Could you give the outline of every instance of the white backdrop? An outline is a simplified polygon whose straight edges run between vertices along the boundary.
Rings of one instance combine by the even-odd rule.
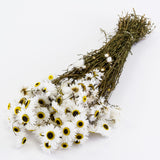
[[[57,0],[0,0],[0,61],[0,89],[0,159],[33,160],[33,159],[44,160],[54,159],[59,160],[70,160],[74,159],[79,160],[83,159],[102,160],[143,160],[160,159],[159,149],[160,139],[160,105],[159,101],[160,81],[160,25],[160,12],[158,0],[119,0],[117,1],[113,0],[109,1],[105,0]],[[104,36],[100,31],[101,27],[108,33],[113,33],[117,23],[119,14],[132,10],[134,7],[138,14],[145,14],[155,23],[157,27],[147,38],[136,45],[132,47],[133,56],[129,55],[119,83],[112,95],[110,101],[111,104],[117,104],[122,107],[122,111],[120,127],[116,129],[109,139],[104,137],[91,135],[86,143],[78,147],[74,147],[66,151],[58,151],[50,156],[42,152],[39,146],[34,141],[30,144],[28,144],[21,149],[15,148],[15,136],[9,130],[7,124],[7,103],[16,96],[20,88],[24,85],[29,85],[43,79],[47,78],[50,73],[62,74],[68,65],[72,63],[78,58],[77,54],[84,54],[94,49],[100,48],[104,40]]]

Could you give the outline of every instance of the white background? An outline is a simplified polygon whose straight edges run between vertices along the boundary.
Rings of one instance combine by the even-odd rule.
[[[0,0],[0,159],[33,160],[33,159],[46,160],[54,159],[59,160],[70,160],[74,159],[79,160],[83,159],[102,160],[152,160],[150,159],[159,160],[160,156],[159,152],[160,148],[160,73],[160,7],[158,0],[117,0],[119,1],[111,0],[63,0]],[[88,141],[84,144],[66,151],[58,151],[50,156],[42,152],[39,146],[34,141],[21,149],[15,148],[15,136],[9,130],[7,124],[7,105],[9,101],[15,98],[20,88],[24,85],[29,85],[43,79],[47,78],[50,73],[62,74],[66,67],[78,59],[77,54],[85,54],[90,51],[98,48],[102,46],[104,40],[104,36],[100,31],[101,27],[108,33],[113,33],[117,23],[119,14],[132,10],[134,7],[138,14],[145,14],[155,23],[157,28],[144,40],[132,47],[133,56],[129,55],[128,59],[126,63],[119,83],[112,95],[110,101],[111,104],[118,104],[122,109],[122,113],[120,127],[114,131],[110,139],[99,136],[90,136]]]

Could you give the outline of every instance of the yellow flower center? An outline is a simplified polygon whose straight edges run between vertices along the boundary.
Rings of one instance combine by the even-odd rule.
[[[35,85],[35,87],[38,87],[40,84],[40,82],[37,82]]]
[[[10,102],[8,105],[8,110],[10,110],[11,106]]]
[[[55,121],[58,126],[61,126],[62,124],[62,122],[60,118],[56,118]]]
[[[81,141],[77,140],[73,143],[78,144],[80,144],[80,142]]]
[[[37,116],[39,119],[44,119],[45,118],[45,114],[43,112],[39,112],[38,111]]]
[[[84,126],[84,122],[81,120],[80,119],[77,123],[77,127],[82,128]]]
[[[99,110],[96,110],[94,115],[96,118],[99,114]]]
[[[22,117],[23,122],[28,123],[29,122],[29,118],[27,114],[24,114]]]
[[[68,144],[67,143],[63,143],[61,144],[62,148],[66,149],[67,147],[68,149]]]
[[[43,99],[39,99],[38,102],[40,105],[45,105],[45,101]]]
[[[74,117],[80,114],[79,110],[74,110],[73,109],[72,114]]]
[[[53,79],[53,75],[49,75],[48,79],[51,80]]]
[[[53,131],[49,131],[49,133],[48,131],[46,135],[49,140],[53,140],[55,136],[54,132]]]
[[[19,102],[21,104],[25,104],[26,102],[26,98],[21,98]]]
[[[44,143],[44,146],[48,149],[50,149],[52,147],[48,144],[50,143]]]
[[[22,140],[22,144],[25,144],[27,140],[25,136]]]
[[[30,100],[28,100],[25,105],[25,108],[29,108],[28,107],[30,103]]]
[[[75,139],[79,139],[77,140],[83,139],[83,134],[78,133],[75,137],[77,138]]]
[[[56,101],[60,106],[62,103],[62,98],[60,97],[59,96],[56,100]]]
[[[83,102],[86,102],[87,98],[86,96],[83,96]]]
[[[67,127],[66,126],[63,130],[63,134],[67,136],[70,134],[70,129]]]
[[[19,131],[20,133],[20,129],[17,127],[13,127],[13,131],[18,133]]]
[[[21,111],[21,106],[20,108],[19,106],[15,108],[14,111],[16,115]]]
[[[109,130],[109,126],[107,124],[103,124],[103,126],[105,130]]]

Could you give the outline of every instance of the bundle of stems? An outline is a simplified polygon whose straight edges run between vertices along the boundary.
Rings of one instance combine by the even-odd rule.
[[[65,78],[77,80],[82,78],[83,77],[88,73],[96,69],[100,70],[100,71],[104,72],[104,75],[101,82],[98,86],[99,92],[99,96],[101,96],[105,97],[107,102],[111,93],[115,88],[115,87],[119,81],[119,78],[123,69],[124,64],[128,55],[131,51],[131,47],[136,43],[141,40],[148,34],[152,31],[153,27],[153,25],[148,18],[147,19],[144,15],[142,16],[137,15],[135,11],[133,9],[133,13],[129,14],[127,13],[126,15],[119,18],[118,27],[116,30],[115,35],[112,36],[108,39],[106,41],[103,46],[99,49],[93,51],[83,56],[85,66],[87,67],[83,68],[77,68],[75,67],[61,75],[57,78],[52,81],[53,84],[57,84],[61,82],[61,80]],[[112,58],[112,62],[110,62],[110,63],[106,61],[106,55]]]

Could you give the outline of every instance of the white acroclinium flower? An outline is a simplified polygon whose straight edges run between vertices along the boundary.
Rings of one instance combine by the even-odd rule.
[[[72,121],[76,116],[80,115],[86,117],[87,113],[87,109],[82,106],[77,104],[78,105],[74,104],[76,105],[69,107],[70,113],[70,115],[69,115]]]
[[[43,107],[47,105],[47,106],[50,105],[50,102],[47,95],[43,94],[39,95],[37,95],[33,98],[32,102],[34,102],[34,105],[37,107]]]
[[[89,119],[91,122],[94,121],[100,117],[102,113],[101,114],[102,110],[100,110],[104,107],[101,105],[94,105],[94,106],[90,108],[88,112],[89,118]]]
[[[12,107],[10,108],[9,112],[13,115],[12,118],[16,117],[21,111],[23,108],[24,110],[24,105],[22,105],[18,103],[12,103]]]
[[[57,89],[54,83],[53,85],[51,82],[44,81],[43,85],[44,87],[43,86],[42,90],[44,93],[49,92],[53,95],[55,96],[57,93]]]
[[[22,105],[18,103],[9,103],[8,106],[8,119],[10,123],[11,123],[17,120],[18,114],[22,111],[20,110],[24,109],[24,105]]]
[[[29,137],[26,132],[21,132],[18,136],[17,134],[17,139],[16,143],[17,141],[17,146],[18,148],[23,146],[24,145],[28,142]]]
[[[50,115],[49,110],[45,107],[40,107],[42,108],[39,107],[35,109],[34,110],[34,115],[36,120],[36,124],[41,125],[45,124],[47,121],[48,123],[48,121],[50,117]]]
[[[65,122],[69,121],[69,117],[65,114],[64,115],[64,111],[63,113],[56,112],[54,115],[54,119],[55,125],[61,127]]]
[[[55,126],[51,124],[46,126],[41,127],[42,134],[41,132],[40,138],[42,143],[42,147],[43,146],[48,149],[51,148],[51,150],[53,150],[57,149],[60,142],[61,142],[61,138],[62,136],[61,131],[59,127],[55,127]],[[49,148],[47,147],[48,145],[44,143],[47,143],[48,142],[50,147]]]
[[[87,120],[85,115],[78,115],[78,117],[77,115],[73,121],[74,125],[77,129],[77,130],[81,130],[79,131],[86,129],[87,129],[89,123],[88,120]]]
[[[78,130],[75,136],[74,143],[75,143],[75,145],[78,140],[79,144],[82,144],[88,139],[89,133],[88,129],[84,129],[82,130]]]
[[[27,88],[29,89],[26,90],[28,90],[30,94],[28,95],[31,97],[33,97],[37,95],[42,93],[43,92],[43,88],[45,88],[44,83],[43,81],[39,82],[41,81],[37,82],[31,86]]]
[[[24,128],[28,128],[26,129],[31,130],[33,129],[34,130],[35,129],[34,126],[36,122],[35,116],[34,115],[33,108],[29,108],[22,110],[18,115],[18,119],[16,119],[20,122],[19,123],[24,125]]]
[[[104,136],[109,136],[111,132],[111,126],[110,128],[109,124],[107,120],[102,118],[103,119],[98,120],[96,127],[96,133],[98,133]]]
[[[79,92],[79,96],[76,100],[76,104],[82,105],[86,105],[88,101],[87,99],[88,97],[87,98],[87,93],[85,92]]]
[[[40,146],[43,151],[49,154],[51,154],[54,150],[58,148],[57,145],[55,148],[55,145],[53,149],[53,145],[52,147],[51,142],[47,141],[41,140],[41,145]]]
[[[70,88],[72,92],[70,93],[72,93],[76,96],[80,94],[78,93],[82,91],[82,88],[76,81],[74,85],[73,83],[70,87]]]
[[[23,128],[22,124],[18,123],[20,122],[14,121],[10,126],[11,131],[17,136],[22,133],[24,132],[24,128]]]
[[[62,126],[61,125],[62,139],[65,140],[67,142],[72,142],[73,141],[77,130],[73,123],[71,122],[64,122]]]

